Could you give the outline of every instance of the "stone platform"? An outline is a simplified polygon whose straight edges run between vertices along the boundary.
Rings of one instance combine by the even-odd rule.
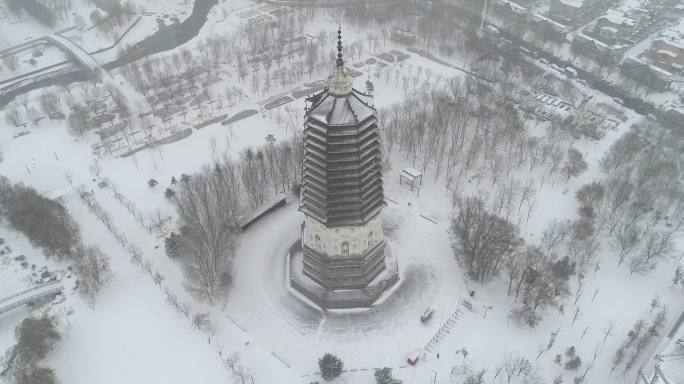
[[[381,272],[364,288],[337,290],[326,289],[305,275],[303,269],[303,251],[300,240],[294,243],[288,251],[289,279],[290,287],[324,309],[339,309],[370,308],[378,299],[381,295],[399,281],[397,262],[388,239],[385,239],[384,253],[386,268]]]

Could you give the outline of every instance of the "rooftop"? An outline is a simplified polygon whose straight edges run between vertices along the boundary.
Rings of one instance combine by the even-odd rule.
[[[576,8],[582,8],[584,4],[585,1],[583,0],[559,0],[559,2],[567,6],[573,7]]]
[[[319,93],[306,100],[312,103],[307,116],[329,126],[343,126],[356,125],[373,116],[376,112],[374,108],[368,104],[370,96],[360,92],[352,88],[349,93],[340,95],[333,92],[328,87]]]
[[[627,16],[621,11],[613,9],[609,9],[603,17],[603,18],[614,24],[620,25],[635,26],[637,21],[632,18]]]

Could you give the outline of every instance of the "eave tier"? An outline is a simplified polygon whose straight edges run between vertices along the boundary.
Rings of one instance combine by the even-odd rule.
[[[375,117],[370,116],[357,125],[337,126],[326,126],[319,121],[308,119],[306,124],[304,142],[304,156],[302,168],[302,188],[301,211],[328,226],[361,225],[378,215],[385,205],[382,184],[381,156],[380,139]]]

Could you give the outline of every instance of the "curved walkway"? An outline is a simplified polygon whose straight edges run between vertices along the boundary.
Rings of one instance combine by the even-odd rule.
[[[45,35],[47,40],[55,44],[73,56],[82,66],[95,73],[106,73],[98,61],[82,48],[71,40],[58,34]]]

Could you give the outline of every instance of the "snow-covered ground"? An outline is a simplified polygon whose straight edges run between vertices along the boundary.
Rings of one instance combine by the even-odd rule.
[[[521,355],[531,360],[548,383],[559,374],[569,383],[575,377],[551,361],[572,345],[585,363],[580,374],[598,353],[586,383],[629,383],[633,378],[609,374],[613,353],[637,318],[647,317],[649,304],[656,293],[670,309],[669,324],[684,303],[681,290],[671,287],[672,265],[664,264],[647,276],[633,275],[618,263],[609,246],[603,245],[597,270],[586,275],[580,299],[567,298],[561,311],[549,308],[537,328],[517,324],[508,318],[513,305],[503,280],[483,285],[469,282],[455,260],[448,231],[452,213],[450,199],[441,179],[434,181],[434,170],[428,167],[420,194],[399,183],[399,170],[413,164],[400,153],[393,153],[383,179],[389,204],[383,213],[386,226],[393,228],[389,237],[399,264],[400,282],[379,304],[367,311],[318,311],[287,289],[285,251],[298,238],[301,219],[295,197],[240,235],[235,264],[235,281],[227,301],[213,305],[198,302],[184,290],[181,266],[164,254],[163,234],[150,234],[114,199],[111,189],[96,186],[104,178],[147,216],[158,210],[175,224],[174,207],[162,194],[172,177],[195,172],[225,151],[235,157],[245,148],[261,145],[268,133],[283,141],[293,136],[293,129],[273,118],[277,112],[264,111],[258,101],[293,88],[292,84],[273,88],[268,95],[249,95],[230,111],[254,108],[262,112],[229,126],[217,124],[194,130],[188,138],[122,158],[106,155],[99,159],[89,149],[94,137],[77,138],[68,132],[64,121],[45,121],[27,135],[13,138],[20,130],[0,121],[0,173],[14,182],[21,182],[62,200],[80,226],[85,244],[97,244],[110,256],[114,279],[101,293],[92,307],[70,289],[62,302],[54,305],[54,313],[74,312],[59,322],[66,337],[44,363],[56,369],[61,381],[68,384],[170,382],[226,383],[233,376],[220,359],[237,351],[256,383],[306,383],[320,379],[316,361],[325,351],[337,354],[344,362],[346,371],[336,383],[373,383],[372,369],[389,366],[404,383],[460,382],[450,376],[453,367],[467,360],[475,370],[486,369],[485,382],[497,382],[497,369],[507,355]],[[566,183],[559,175],[543,184],[536,194],[536,207],[522,236],[534,244],[551,220],[576,216],[575,190],[583,184],[602,177],[598,163],[603,154],[639,117],[625,110],[626,121],[597,141],[580,140],[573,144],[584,153],[590,169]],[[194,329],[190,320],[169,305],[164,290],[130,260],[130,255],[85,207],[65,176],[69,175],[74,186],[83,185],[112,216],[114,226],[142,251],[144,259],[165,277],[164,286],[185,302],[192,303],[192,312],[208,312],[215,329],[211,336]],[[248,2],[237,5],[221,3],[211,13],[208,22],[188,47],[214,33],[228,33],[240,25],[236,15]],[[375,106],[380,109],[398,102],[410,94],[394,76],[373,78],[374,66],[362,68],[375,83]],[[66,269],[66,263],[44,258],[24,237],[2,226],[0,233],[14,249],[11,257],[24,253],[31,263],[51,269]],[[24,270],[14,261],[0,262],[0,299],[30,285]],[[406,358],[422,350],[456,310],[461,314],[457,324],[416,367],[407,366]],[[24,308],[0,317],[0,352],[13,343],[13,328],[31,311]],[[420,66],[445,79],[464,73],[413,54],[400,70]],[[537,351],[558,330],[555,346],[538,357]],[[435,309],[435,316],[425,325],[419,320],[426,307]],[[309,26],[311,33],[336,21],[322,19]],[[124,89],[131,99],[143,99],[127,84]],[[234,75],[217,86],[240,85]],[[474,193],[477,189],[464,179],[463,193]],[[613,333],[603,344],[604,330],[612,321]],[[461,301],[474,291],[470,310]],[[161,183],[152,190],[146,183],[152,177]],[[362,89],[366,74],[355,79],[356,87]],[[365,37],[364,31],[348,34],[350,39]],[[303,109],[302,98],[287,105]],[[596,95],[594,101],[611,102],[606,96]],[[180,2],[169,8],[182,15]],[[537,181],[538,172],[526,176]],[[388,45],[381,50],[404,48]],[[573,278],[570,291],[578,289]],[[463,66],[457,57],[452,64]],[[30,96],[37,100],[40,90]],[[644,352],[643,363],[651,356]]]

